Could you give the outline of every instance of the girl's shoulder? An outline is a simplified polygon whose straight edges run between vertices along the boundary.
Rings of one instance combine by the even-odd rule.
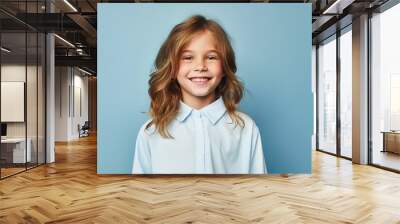
[[[245,125],[247,125],[251,126],[255,125],[255,122],[249,115],[245,113],[240,111],[236,111],[235,113],[242,119]]]
[[[153,135],[156,131],[155,125],[154,124],[150,124],[152,120],[153,119],[150,119],[146,121],[141,127],[139,131],[139,134],[146,135]]]
[[[243,131],[250,131],[250,132],[259,130],[256,124],[256,123],[252,117],[245,113],[240,111],[236,111],[235,114],[241,118],[243,126],[241,124],[240,126],[242,127]],[[228,113],[226,115],[226,122],[234,127],[238,126],[237,125],[236,121],[235,123],[234,121]]]
[[[239,111],[236,111],[236,114],[242,119],[244,124],[243,129],[243,133],[248,133],[251,135],[258,135],[260,132],[258,127],[254,119],[247,114],[243,112]]]

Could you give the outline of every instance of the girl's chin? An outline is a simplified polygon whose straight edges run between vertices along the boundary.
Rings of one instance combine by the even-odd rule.
[[[191,95],[195,97],[202,98],[208,98],[211,94],[208,92],[192,92]]]
[[[191,83],[191,87],[192,86],[195,88],[205,88],[207,87],[212,83],[209,81],[195,82],[191,81],[190,85]]]
[[[212,97],[215,95],[211,92],[213,91],[206,90],[202,90],[204,91],[189,91],[189,94],[194,97],[201,99],[205,99],[211,97]]]

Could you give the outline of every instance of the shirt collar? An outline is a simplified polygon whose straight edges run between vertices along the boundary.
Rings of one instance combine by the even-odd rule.
[[[226,112],[226,108],[224,103],[221,97],[220,97],[212,103],[203,108],[197,111],[199,112],[203,115],[207,117],[214,126],[221,118],[225,113]],[[186,118],[191,114],[194,109],[187,105],[181,101],[180,103],[180,107],[179,112],[177,116],[177,120],[181,122],[185,121]]]
[[[192,108],[181,101],[180,100],[180,105],[178,114],[176,118],[178,121],[183,122],[191,113],[193,109],[194,108]]]

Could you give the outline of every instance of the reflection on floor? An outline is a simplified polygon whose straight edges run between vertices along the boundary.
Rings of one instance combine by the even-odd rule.
[[[400,155],[395,153],[389,152],[382,152],[378,150],[375,150],[373,154],[373,164],[375,164],[393,169],[399,170],[400,172]]]
[[[32,167],[34,167],[38,165],[35,163],[29,163],[25,166],[25,164],[4,164],[3,162],[1,170],[1,178],[5,178],[6,177],[26,170],[26,167],[29,169]]]
[[[345,157],[352,158],[352,149],[347,147],[342,147],[341,150],[341,155]]]
[[[3,178],[11,175],[25,170],[25,166],[24,168],[1,168],[1,177]]]

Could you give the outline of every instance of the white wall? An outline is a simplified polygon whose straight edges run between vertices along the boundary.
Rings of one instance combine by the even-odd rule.
[[[26,68],[24,63],[24,65],[14,64],[10,64],[6,65],[2,65],[1,68],[1,81],[18,81],[25,82]],[[25,123],[23,122],[9,122],[11,123],[7,123],[7,136],[10,137],[25,137]],[[28,74],[32,74],[32,72],[28,72],[34,68],[31,66],[27,66]],[[4,110],[7,108],[2,108],[0,109]]]
[[[55,100],[55,120],[56,125],[55,138],[56,141],[67,141],[79,138],[78,128],[78,124],[83,125],[88,119],[88,77],[75,68],[69,67],[56,67]]]
[[[85,121],[88,121],[88,77],[86,76],[82,76],[83,73],[81,73],[77,70],[75,68],[74,73],[75,73],[74,78],[73,87],[74,85],[74,90],[72,99],[75,101],[70,103],[73,105],[71,117],[72,117],[71,122],[71,133],[72,138],[77,138],[79,137],[78,128],[78,124],[83,125]],[[77,71],[79,72],[77,75]]]
[[[11,81],[26,82],[25,77],[27,75],[29,87],[32,87],[27,89],[27,109],[28,131],[28,138],[31,133],[35,133],[36,137],[36,122],[37,118],[36,111],[37,106],[36,91],[36,66],[28,66],[16,64],[1,65],[1,81]],[[7,137],[25,137],[25,122],[7,122]],[[2,108],[3,111],[7,108]],[[41,70],[38,71],[41,72]],[[38,106],[41,107],[41,105]]]
[[[68,94],[70,81],[69,68],[65,67],[56,67],[55,70],[55,141],[68,141],[68,128],[69,128],[68,124],[69,110],[68,112],[69,106],[69,101],[68,103],[69,98]]]

